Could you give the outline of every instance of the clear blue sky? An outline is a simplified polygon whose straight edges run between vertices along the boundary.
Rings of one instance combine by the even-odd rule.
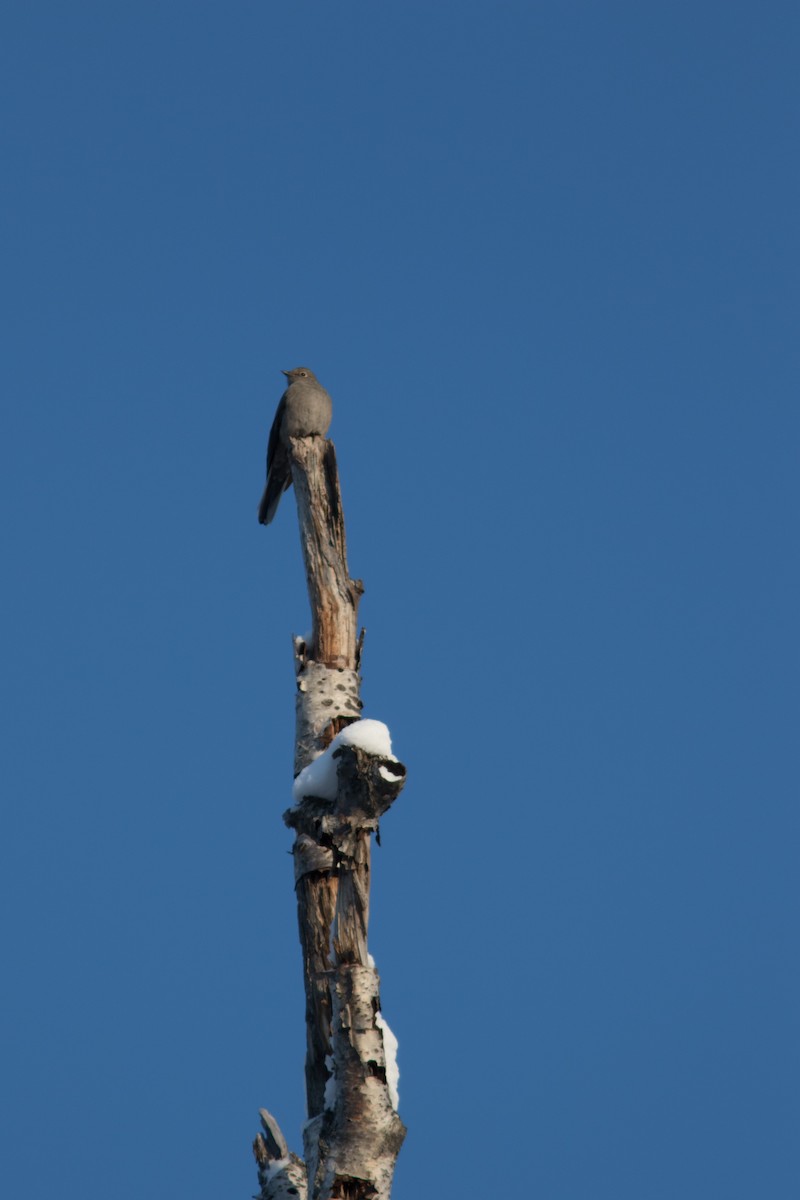
[[[410,777],[376,854],[371,948],[381,969],[384,1013],[400,1039],[401,1112],[410,1130],[396,1176],[395,1200],[528,1196],[535,1200],[794,1200],[800,1193],[800,974],[798,970],[798,417],[800,17],[795,3],[538,3],[534,1],[5,2],[0,17],[2,140],[2,729],[2,1179],[9,1197],[245,1199],[257,1189],[250,1149],[260,1104],[275,1112],[296,1149],[303,1116],[303,1006],[288,830],[294,706],[290,635],[309,626],[292,497],[267,531],[256,524],[267,435],[287,367],[310,364],[331,392],[353,573],[365,579],[365,714],[387,722]]]

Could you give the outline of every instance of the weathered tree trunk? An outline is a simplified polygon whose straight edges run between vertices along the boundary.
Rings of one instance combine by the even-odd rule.
[[[254,1142],[262,1200],[308,1195],[308,1200],[387,1200],[395,1164],[406,1130],[393,1105],[391,1036],[380,1012],[379,977],[367,947],[371,835],[403,786],[406,769],[395,759],[344,744],[333,752],[338,783],[334,800],[303,795],[283,816],[296,835],[293,851],[306,1000],[307,1053],[305,1065],[308,1119],[304,1129],[304,1163],[290,1152],[275,1119],[261,1109],[262,1130]],[[349,578],[342,506],[333,444],[318,437],[291,439],[292,470],[312,615],[311,641],[294,638],[297,679],[295,776],[328,747],[336,734],[360,717],[359,670],[363,634],[357,639],[357,608],[363,585]]]

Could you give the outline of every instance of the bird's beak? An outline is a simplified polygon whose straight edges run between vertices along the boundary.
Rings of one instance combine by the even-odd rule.
[[[282,373],[287,377],[289,377],[291,373],[290,371],[281,370],[281,374]]]

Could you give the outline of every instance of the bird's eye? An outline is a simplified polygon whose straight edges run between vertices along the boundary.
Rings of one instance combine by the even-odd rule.
[[[300,374],[302,377],[306,377],[307,376],[307,372],[305,371],[301,371]]]

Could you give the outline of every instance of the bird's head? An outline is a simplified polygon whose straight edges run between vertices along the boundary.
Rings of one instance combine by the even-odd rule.
[[[281,372],[288,378],[290,384],[299,381],[307,381],[316,382],[316,378],[311,370],[306,367],[298,367],[291,370]]]

